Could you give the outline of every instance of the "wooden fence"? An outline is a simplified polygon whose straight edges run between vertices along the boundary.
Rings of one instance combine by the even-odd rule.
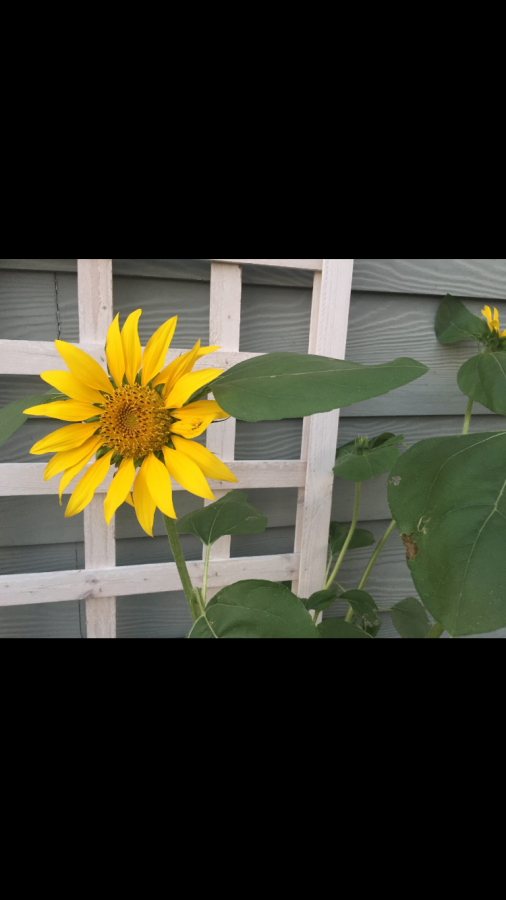
[[[207,446],[232,468],[239,481],[235,489],[268,488],[299,488],[295,549],[294,554],[230,559],[230,538],[224,538],[213,549],[209,583],[212,590],[242,579],[261,577],[275,581],[293,580],[295,591],[304,597],[321,588],[327,560],[327,545],[332,503],[333,467],[338,434],[339,411],[305,420],[301,461],[234,461],[236,421],[211,427]],[[110,484],[111,474],[85,512],[85,570],[77,571],[0,576],[0,607],[86,600],[88,638],[114,638],[116,634],[116,597],[182,590],[175,564],[116,567],[115,527],[106,527],[103,511],[103,496]],[[354,259],[211,259],[211,294],[210,341],[223,349],[213,356],[213,365],[225,370],[255,354],[239,352],[243,264],[314,271],[312,312],[309,353],[341,359],[345,356]],[[80,346],[106,368],[105,338],[113,316],[113,259],[78,259],[78,290]],[[52,342],[0,340],[0,375],[36,375],[45,370],[66,369]],[[54,495],[56,502],[58,484],[43,481],[44,464],[8,464],[0,465],[0,497]],[[202,583],[203,563],[191,562],[188,569],[196,585]],[[216,482],[211,485],[217,497],[223,496],[231,486]],[[174,349],[169,352],[167,363],[186,350]],[[71,493],[75,485],[70,485],[65,493]]]

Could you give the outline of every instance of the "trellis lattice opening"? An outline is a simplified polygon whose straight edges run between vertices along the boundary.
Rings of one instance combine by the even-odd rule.
[[[231,538],[223,538],[213,549],[209,580],[211,594],[230,582],[260,577],[275,581],[293,581],[295,592],[306,598],[321,587],[327,562],[327,544],[332,502],[333,468],[338,435],[339,410],[304,420],[301,461],[235,461],[236,420],[211,427],[206,445],[233,469],[239,483],[233,486],[215,482],[210,484],[218,499],[232,489],[299,488],[294,554],[231,559]],[[116,567],[115,526],[107,527],[103,515],[103,496],[109,487],[112,473],[85,512],[85,570],[77,571],[0,576],[0,607],[86,600],[88,638],[116,638],[116,597],[182,590],[175,564]],[[226,370],[256,354],[240,352],[242,265],[282,267],[314,271],[309,353],[341,359],[345,356],[354,259],[211,259],[210,343],[222,348],[213,358],[213,365]],[[113,259],[78,259],[79,345],[106,368],[105,340],[113,315]],[[36,375],[45,370],[66,369],[62,360],[51,342],[0,340],[0,375]],[[58,484],[42,480],[45,464],[1,464],[0,469],[0,497],[58,495]],[[188,567],[195,584],[201,587],[204,562],[190,562]],[[183,348],[169,351],[167,363],[189,349]],[[200,367],[207,367],[208,360],[201,360]],[[68,486],[66,493],[71,493],[74,485]]]

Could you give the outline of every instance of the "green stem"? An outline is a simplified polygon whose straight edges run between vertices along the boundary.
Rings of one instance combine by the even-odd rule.
[[[393,521],[387,530],[374,553],[361,581],[358,590],[364,590],[375,566],[381,554],[394,530],[397,522]]]
[[[211,553],[211,545],[206,546],[206,553],[204,567],[204,572],[202,593],[202,597],[204,608],[206,607],[207,603],[208,578]]]
[[[164,515],[164,521],[168,537],[181,580],[184,591],[194,623],[203,615],[203,611],[198,592],[193,587],[184,556],[175,522],[174,520]]]
[[[445,628],[438,623],[435,623],[432,629],[427,636],[427,639],[440,639],[445,632]]]
[[[360,504],[361,490],[361,483],[359,482],[356,486],[354,514],[352,524],[345,543],[339,557],[335,568],[331,576],[325,581],[324,590],[326,590],[332,586],[340,570],[356,529],[358,521]]]
[[[472,416],[474,402],[471,398],[468,403],[462,434],[464,436],[468,435],[469,433]]]
[[[352,606],[350,605],[345,621],[350,624],[354,623],[353,622],[353,619],[355,615],[354,611]]]

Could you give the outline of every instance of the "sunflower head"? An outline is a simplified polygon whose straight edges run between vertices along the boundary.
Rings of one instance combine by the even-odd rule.
[[[501,339],[506,338],[506,331],[501,332],[500,325],[500,321],[498,309],[494,309],[494,314],[489,306],[485,306],[484,310],[482,310],[482,315],[486,318],[488,323],[489,329],[493,334],[497,334]]]
[[[222,370],[212,369],[193,370],[198,361],[219,348],[201,347],[200,340],[193,349],[164,366],[177,323],[177,318],[170,319],[160,327],[142,351],[138,330],[140,309],[130,315],[121,331],[118,315],[109,329],[106,350],[108,373],[90,356],[75,346],[57,340],[55,345],[70,371],[44,372],[40,377],[71,399],[27,410],[28,415],[42,415],[72,423],[37,443],[30,451],[36,455],[55,453],[46,469],[45,480],[61,473],[60,502],[65,488],[85,469],[71,496],[66,513],[67,517],[77,515],[88,505],[108,474],[111,464],[118,468],[105,500],[105,514],[108,524],[123,501],[134,505],[140,524],[152,537],[154,516],[157,506],[167,517],[176,518],[172,497],[172,477],[185,489],[205,499],[215,499],[205,478],[237,483],[231,471],[210,452],[191,440],[202,434],[214,420],[228,418],[215,401],[201,400],[191,403],[192,396],[219,376]],[[96,462],[86,468],[96,454]]]

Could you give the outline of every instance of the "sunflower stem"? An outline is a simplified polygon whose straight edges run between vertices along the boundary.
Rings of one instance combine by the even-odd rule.
[[[396,527],[396,523],[394,520],[390,525],[385,534],[380,542],[369,563],[359,586],[358,590],[364,590],[375,566],[379,558],[389,539]]]
[[[190,610],[194,623],[203,615],[204,611],[199,592],[193,587],[181,545],[175,522],[174,520],[164,515],[164,521],[168,537],[181,580],[184,591]]]
[[[469,433],[472,416],[474,402],[471,398],[468,403],[464,424],[462,435],[466,437]]]
[[[436,622],[426,637],[429,639],[440,639],[445,632],[445,627]]]
[[[327,578],[324,586],[324,590],[329,589],[335,581],[344,561],[345,557],[353,538],[357,526],[359,515],[361,492],[361,484],[360,482],[356,484],[354,515],[352,523],[345,543],[339,557],[335,568],[331,575]]]
[[[207,604],[207,600],[208,580],[211,551],[212,547],[209,544],[206,548],[206,552],[204,566],[204,572],[202,592],[202,599],[204,607],[204,610]]]

